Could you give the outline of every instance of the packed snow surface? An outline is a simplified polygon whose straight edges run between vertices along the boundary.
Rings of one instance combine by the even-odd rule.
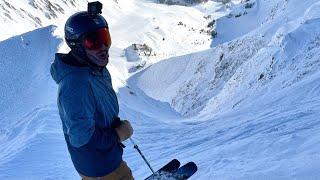
[[[316,0],[234,0],[226,4],[211,1],[193,6],[162,5],[150,0],[105,0],[103,14],[109,23],[113,44],[110,50],[110,63],[107,67],[112,74],[114,87],[118,95],[120,107],[120,117],[131,121],[134,128],[134,139],[155,170],[175,158],[179,159],[183,164],[193,160],[198,166],[198,171],[191,179],[320,179],[320,96],[320,2]],[[0,0],[0,26],[3,30],[0,37],[0,95],[0,179],[80,179],[74,169],[63,138],[61,123],[56,104],[57,86],[51,78],[49,68],[56,52],[67,52],[68,48],[63,40],[63,25],[68,16],[77,11],[86,9],[87,1],[59,0],[42,1],[38,0],[27,1],[23,0],[12,1]],[[128,163],[136,179],[144,179],[152,173],[129,141],[125,143],[124,160]],[[217,34],[212,36],[213,29]]]

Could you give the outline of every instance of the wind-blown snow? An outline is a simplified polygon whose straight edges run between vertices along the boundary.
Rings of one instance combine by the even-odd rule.
[[[245,1],[236,0],[226,5],[210,2],[191,7],[159,5],[152,1],[134,0],[105,1],[104,14],[108,20],[113,41],[108,68],[112,74],[113,82],[119,98],[120,109],[120,117],[131,121],[135,130],[133,137],[155,170],[175,157],[182,162],[195,161],[199,170],[191,179],[319,179],[320,154],[319,149],[320,133],[320,97],[320,75],[318,71],[320,64],[320,3],[316,0],[254,0]],[[19,28],[11,32],[9,28],[1,36],[0,49],[0,79],[2,83],[0,106],[0,179],[80,179],[73,167],[64,141],[59,117],[56,105],[56,95],[57,87],[51,79],[49,72],[50,63],[53,59],[56,51],[64,52],[68,50],[62,40],[64,20],[76,10],[85,8],[86,1],[73,6],[71,1],[50,1],[64,8],[64,13],[56,11],[58,17],[51,19],[41,13],[47,10],[31,10],[30,5],[21,0],[22,4],[10,2],[15,9],[23,7],[34,16],[39,16],[45,23],[33,27],[34,21],[24,21],[12,7],[9,13],[13,20],[1,15],[2,27]],[[150,175],[150,171],[132,145],[126,141],[124,158],[131,168],[136,179],[142,179]],[[217,33],[217,37],[213,39],[207,33],[200,33],[201,29],[208,30],[207,24],[216,18],[214,29]],[[142,48],[134,50],[133,43]],[[145,55],[151,48],[152,56]],[[8,7],[7,3],[2,0],[1,5]],[[51,23],[57,26],[42,27]],[[33,31],[18,35],[29,30]]]
[[[56,97],[55,84],[52,82],[49,70],[51,62],[61,40],[52,36],[55,26],[49,26],[24,34],[10,38],[0,43],[0,50],[1,64],[0,69],[2,86],[0,86],[1,98],[0,104],[1,112],[0,130],[1,134],[0,139],[0,177],[3,179],[23,179],[26,177],[37,179],[45,178],[45,175],[53,172],[55,165],[59,161],[60,153],[55,150],[67,150],[65,146],[53,145],[56,140],[58,145],[63,142],[62,135],[59,129],[61,126],[58,119],[55,103]],[[39,168],[44,170],[35,174],[30,167]],[[49,149],[53,151],[46,151]]]

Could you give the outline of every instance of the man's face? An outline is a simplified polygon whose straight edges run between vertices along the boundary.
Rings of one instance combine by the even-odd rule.
[[[106,66],[108,63],[109,54],[108,52],[111,45],[111,38],[109,32],[107,28],[101,28],[97,30],[89,33],[83,38],[83,45],[90,61],[98,66]]]
[[[100,48],[96,50],[92,50],[86,49],[86,52],[88,57],[90,61],[98,66],[106,66],[108,63],[109,55],[108,50],[109,52],[109,47],[108,47],[103,44]]]

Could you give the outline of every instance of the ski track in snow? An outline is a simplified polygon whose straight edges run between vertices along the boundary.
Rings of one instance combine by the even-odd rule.
[[[140,72],[122,75],[122,65],[129,69],[132,65],[128,62],[112,62],[108,67],[112,73],[119,99],[121,118],[130,120],[135,130],[133,138],[153,167],[157,169],[172,159],[177,157],[183,164],[193,160],[198,166],[198,171],[191,179],[316,179],[320,177],[319,167],[320,115],[319,82],[320,33],[318,29],[320,22],[320,4],[314,0],[304,2],[296,0],[290,1],[257,1],[253,8],[248,10],[248,14],[235,19],[223,17],[216,22],[221,33],[216,40],[227,43],[202,52],[172,58],[153,65]],[[0,179],[80,179],[72,165],[64,140],[56,103],[56,87],[49,74],[50,62],[54,59],[54,54],[60,47],[61,39],[53,35],[54,26],[48,26],[31,32],[16,36],[0,42],[0,79],[3,84],[0,88],[1,97],[0,106]],[[125,142],[126,146],[124,156],[136,179],[142,179],[152,174],[145,163],[129,142]],[[128,9],[127,13],[134,13],[136,9],[156,6],[147,1],[140,2],[131,0],[126,4],[120,0],[110,16],[121,12],[121,8]],[[114,33],[120,41],[110,53],[116,61],[125,61],[119,54],[128,44],[118,37],[127,30],[122,29]],[[140,31],[136,34],[157,45],[158,32],[146,34]],[[159,23],[152,20],[146,24],[139,14],[124,21],[139,19],[139,26],[153,27],[152,23]],[[230,13],[243,12],[243,5],[236,3]],[[240,31],[235,32],[226,30],[231,25]],[[188,117],[184,117],[186,110],[194,110]],[[120,29],[124,24],[119,24],[114,29]],[[214,89],[209,87],[210,83],[215,83]],[[138,40],[129,36],[130,42]],[[133,24],[127,29],[136,29]],[[296,7],[301,8],[290,14]],[[118,17],[111,24],[122,18]],[[164,46],[159,49],[165,51]],[[175,71],[169,72],[172,67]]]

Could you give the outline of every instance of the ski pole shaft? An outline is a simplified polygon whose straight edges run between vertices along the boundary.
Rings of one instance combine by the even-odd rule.
[[[154,171],[149,163],[145,157],[142,153],[137,144],[136,145],[132,138],[130,138],[130,140],[134,146],[134,147],[139,153],[148,166],[154,175],[155,173],[155,171]]]

